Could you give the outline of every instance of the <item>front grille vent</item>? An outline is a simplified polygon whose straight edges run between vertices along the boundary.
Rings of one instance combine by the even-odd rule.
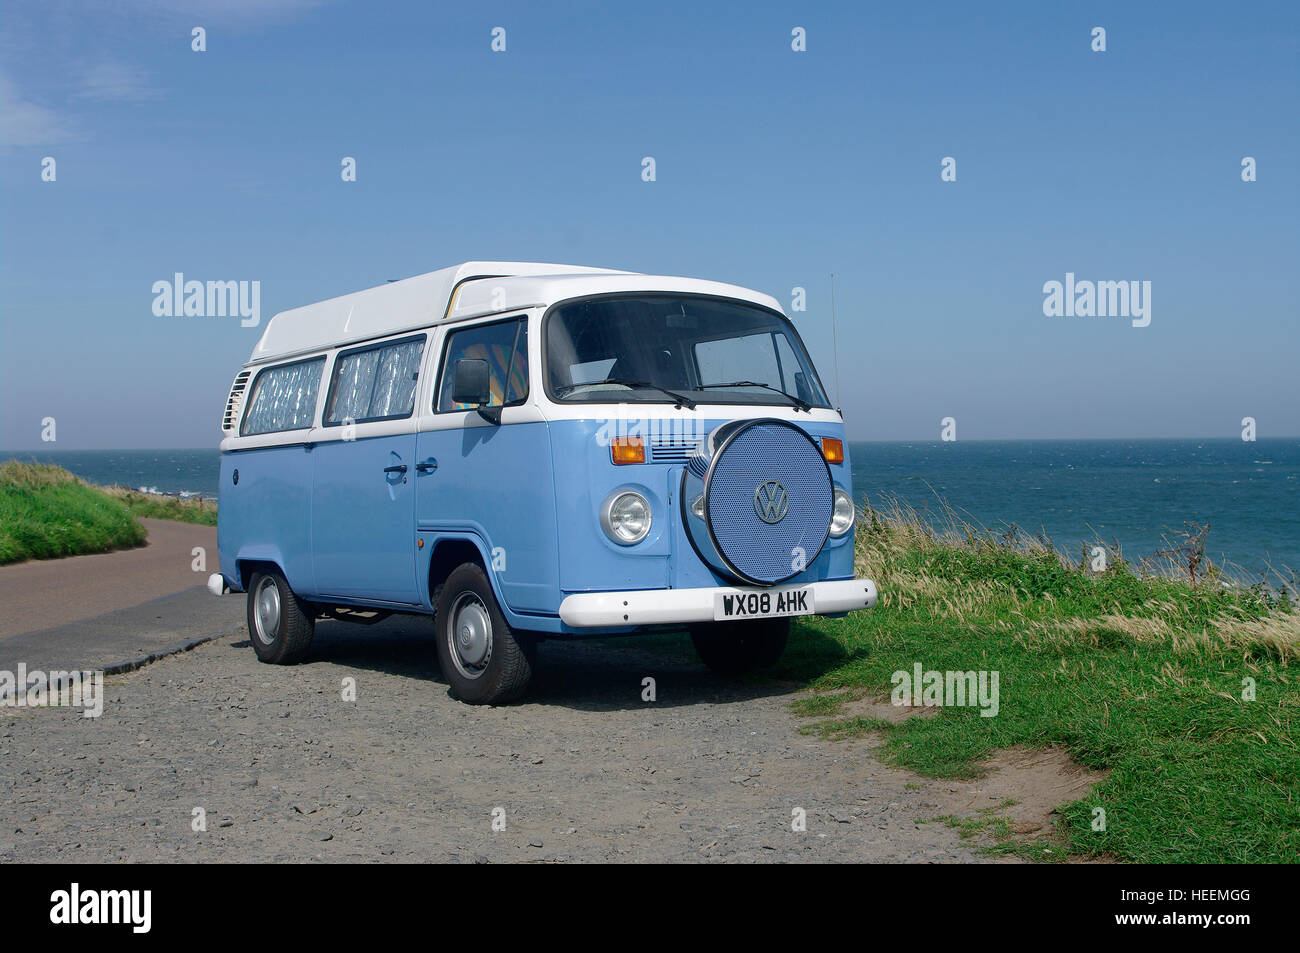
[[[679,439],[652,440],[650,444],[650,462],[671,463],[686,463],[698,450],[700,446],[700,441],[685,441]]]

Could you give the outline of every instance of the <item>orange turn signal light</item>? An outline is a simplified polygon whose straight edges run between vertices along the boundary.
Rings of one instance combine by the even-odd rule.
[[[844,460],[844,455],[843,440],[836,438],[831,438],[823,437],[821,440],[821,446],[824,459],[829,463],[842,463]]]
[[[613,464],[620,465],[645,463],[645,450],[644,441],[639,437],[627,437],[623,438],[615,438],[611,443],[611,457]]]

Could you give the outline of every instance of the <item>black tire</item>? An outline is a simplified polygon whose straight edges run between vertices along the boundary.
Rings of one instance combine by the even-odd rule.
[[[464,563],[451,572],[441,589],[437,602],[435,618],[437,651],[440,668],[456,697],[470,704],[497,704],[517,699],[526,689],[535,667],[537,640],[529,634],[513,630],[502,614],[486,572],[477,563]]]
[[[254,572],[248,585],[247,622],[251,642],[259,660],[266,663],[287,665],[296,664],[307,655],[314,633],[314,616],[309,606],[292,591],[284,577],[278,571]],[[273,615],[268,604],[259,612],[258,599],[273,600],[278,609]]]
[[[763,620],[723,622],[697,626],[691,629],[692,641],[701,660],[715,673],[724,676],[734,676],[770,667],[778,662],[785,649],[791,625],[789,617]]]

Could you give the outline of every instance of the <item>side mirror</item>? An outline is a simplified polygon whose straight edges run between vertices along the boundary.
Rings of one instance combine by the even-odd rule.
[[[456,403],[476,405],[483,405],[490,402],[490,373],[488,361],[480,359],[458,359],[455,364],[452,391],[452,400]]]
[[[453,375],[452,400],[456,403],[473,405],[480,416],[492,424],[499,424],[501,417],[501,407],[487,407],[491,399],[489,364],[484,359],[457,359]]]

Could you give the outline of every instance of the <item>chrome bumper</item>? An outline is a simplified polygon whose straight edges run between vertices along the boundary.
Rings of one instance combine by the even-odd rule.
[[[717,587],[690,589],[669,589],[571,594],[562,601],[559,610],[560,619],[571,627],[612,627],[707,622],[715,621],[715,598],[718,594],[739,596],[765,592],[776,598],[780,593],[811,589],[815,615],[837,614],[872,607],[877,603],[877,590],[873,580],[852,579],[762,588]]]

